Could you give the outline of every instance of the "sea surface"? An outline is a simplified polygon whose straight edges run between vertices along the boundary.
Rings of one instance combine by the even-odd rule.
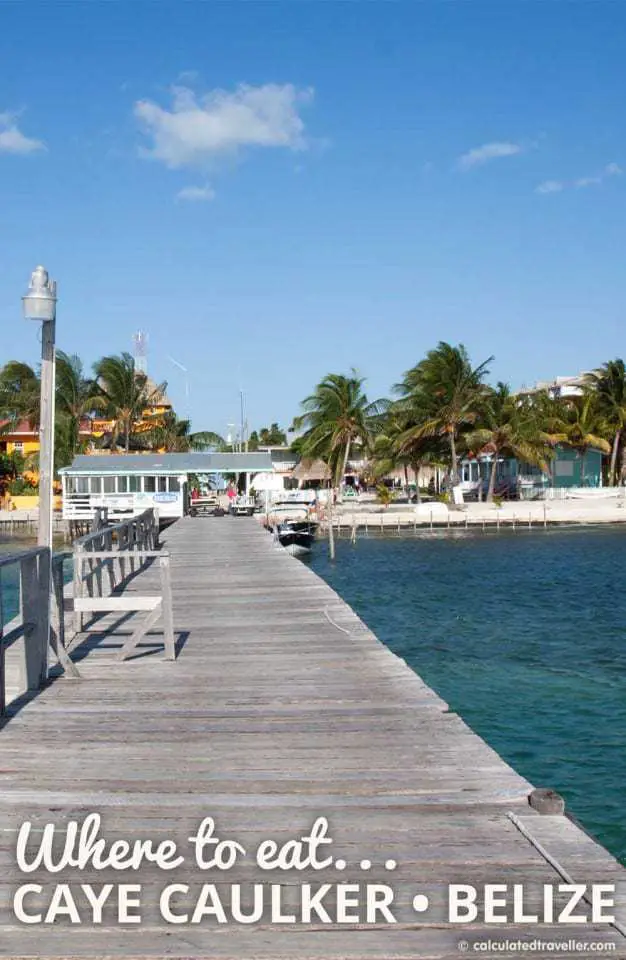
[[[569,813],[626,865],[626,527],[504,532],[430,533],[414,536],[360,538],[355,545],[339,540],[336,561],[331,564],[325,542],[316,543],[309,565],[347,601],[378,637],[403,659],[512,766],[536,786],[553,787],[565,797]]]
[[[11,565],[4,568],[0,567],[0,622],[4,625],[13,619],[19,612],[19,570],[18,565]],[[24,551],[36,547],[36,540],[29,536],[25,535],[9,538],[0,536],[0,558],[5,557],[10,554]],[[60,538],[53,548],[60,551],[69,549]],[[70,575],[69,566],[66,572],[66,580]]]

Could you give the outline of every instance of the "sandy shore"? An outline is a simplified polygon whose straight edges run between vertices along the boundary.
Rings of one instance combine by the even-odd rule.
[[[385,511],[376,503],[351,503],[338,505],[335,509],[335,522],[350,526],[355,522],[360,528],[364,525],[390,527],[417,525],[442,525],[459,526],[481,524],[528,524],[532,525],[558,523],[589,524],[617,523],[626,521],[626,499],[608,498],[593,500],[513,501],[503,503],[500,507],[487,503],[469,503],[457,508],[449,508],[445,503],[431,502],[418,505],[394,505]]]

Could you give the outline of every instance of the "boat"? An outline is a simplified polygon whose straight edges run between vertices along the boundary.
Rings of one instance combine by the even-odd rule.
[[[280,544],[293,556],[303,556],[310,553],[315,538],[317,525],[309,520],[302,520],[290,519],[278,523],[275,528],[275,534]]]

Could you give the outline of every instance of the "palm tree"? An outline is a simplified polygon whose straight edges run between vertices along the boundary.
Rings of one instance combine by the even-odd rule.
[[[479,451],[488,448],[493,456],[489,478],[487,501],[491,502],[494,496],[498,459],[504,455],[537,466],[544,471],[548,470],[549,445],[540,428],[533,405],[520,399],[512,394],[508,385],[499,381],[495,389],[490,389],[480,412],[480,424],[464,438],[469,448]]]
[[[159,422],[142,436],[150,448],[166,452],[178,452],[201,451],[213,448],[223,449],[225,440],[216,433],[208,431],[192,433],[190,420],[178,418],[174,411],[168,411],[159,417]]]
[[[599,403],[597,394],[590,391],[579,397],[574,397],[565,404],[565,416],[559,425],[562,432],[558,434],[560,442],[578,451],[580,458],[580,483],[583,488],[585,484],[585,459],[588,450],[592,447],[607,454],[611,452],[611,444],[607,441],[606,436],[610,429]]]
[[[372,474],[375,479],[385,476],[398,467],[403,468],[407,493],[409,488],[408,470],[410,466],[414,476],[417,502],[420,502],[419,472],[421,467],[441,459],[435,457],[435,449],[439,441],[424,437],[417,437],[405,442],[404,438],[407,430],[415,425],[411,418],[411,414],[398,403],[393,403],[383,417],[379,434],[375,438],[372,453]]]
[[[613,431],[609,472],[609,486],[614,486],[617,482],[617,464],[618,454],[626,424],[626,367],[622,359],[618,358],[606,363],[600,368],[588,375],[587,381],[590,387],[596,391],[600,408],[605,415]],[[624,475],[624,464],[622,464],[621,474]]]
[[[449,445],[452,483],[458,480],[458,456],[457,445],[461,430],[475,423],[486,389],[484,382],[492,357],[474,369],[466,349],[463,345],[454,346],[442,341],[422,361],[405,373],[403,380],[395,388],[402,398],[400,402],[404,409],[412,413],[415,424],[407,429],[399,442],[402,449],[420,439],[445,437]]]
[[[316,386],[315,391],[302,402],[303,414],[294,420],[293,429],[306,428],[300,440],[300,448],[304,456],[322,458],[331,468],[334,488],[339,487],[343,479],[352,447],[358,443],[366,451],[370,450],[373,436],[380,428],[380,418],[387,405],[385,400],[369,402],[363,390],[364,380],[353,369],[351,375],[329,374]]]
[[[56,392],[55,396],[57,427],[56,447],[63,449],[62,460],[68,463],[72,461],[76,453],[86,445],[80,440],[80,428],[82,420],[104,407],[105,401],[96,381],[85,377],[81,360],[77,355],[68,355],[58,349],[56,356]]]
[[[115,423],[112,440],[116,445],[119,435],[123,435],[125,452],[129,453],[131,433],[135,424],[145,419],[145,411],[151,404],[155,404],[162,398],[166,388],[166,383],[155,386],[150,383],[146,374],[136,369],[134,359],[129,353],[125,352],[119,355],[104,356],[94,366],[94,371],[104,402],[104,407]]]
[[[8,361],[0,371],[0,419],[6,421],[5,429],[10,430],[21,420],[26,420],[33,429],[39,425],[40,408],[40,380],[38,375],[32,367],[25,363],[18,361]]]

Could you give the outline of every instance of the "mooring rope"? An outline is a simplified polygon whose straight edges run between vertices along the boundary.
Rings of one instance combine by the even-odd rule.
[[[350,635],[350,631],[336,623],[330,615],[327,606],[324,610],[324,614],[330,623],[337,629],[345,634]]]

